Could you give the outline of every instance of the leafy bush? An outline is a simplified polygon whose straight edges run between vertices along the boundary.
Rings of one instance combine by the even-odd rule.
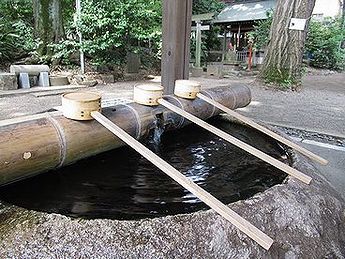
[[[217,0],[193,0],[193,14],[199,14],[215,12],[220,12],[225,6],[226,5],[222,2]]]
[[[33,36],[32,19],[32,5],[31,1],[27,0],[5,0],[0,2],[0,56],[1,60],[6,61],[12,61],[18,58],[26,55],[32,51],[36,48],[36,43]]]
[[[270,30],[273,18],[273,11],[270,11],[266,13],[267,17],[267,19],[258,21],[254,26],[254,30],[253,31],[249,33],[249,37],[253,39],[254,41],[254,47],[257,49],[264,49],[267,45],[268,43]]]
[[[345,50],[341,48],[341,44],[345,37],[345,33],[341,26],[340,19],[333,19],[329,18],[323,21],[311,20],[309,27],[308,36],[306,41],[305,50],[310,60],[310,65],[315,67],[331,69],[344,70],[345,68]],[[249,34],[254,40],[255,48],[260,49],[266,47],[268,43],[271,24],[272,22],[272,11],[266,15],[268,15],[268,19],[258,22],[254,27],[254,31]]]
[[[16,47],[16,43],[18,39],[19,36],[15,34],[14,30],[12,29],[10,25],[4,22],[3,19],[0,19],[0,58],[3,60],[9,61],[12,57],[14,52],[14,50]]]
[[[111,62],[115,64],[121,64],[125,59],[128,52],[142,52],[144,47],[152,49],[155,54],[160,47],[161,25],[161,0],[155,0],[148,1],[144,0],[118,0],[120,1],[107,0],[101,1],[87,0],[83,2],[83,9],[81,22],[78,26],[83,36],[83,40],[82,49],[89,55],[91,55],[96,62]]]
[[[7,61],[12,61],[19,57],[24,56],[35,48],[35,42],[30,34],[31,34],[31,28],[27,27],[21,20],[11,25],[2,18],[0,18],[0,59]]]
[[[345,69],[345,50],[341,48],[341,43],[344,39],[345,35],[344,31],[341,26],[340,19],[328,19],[322,22],[318,21],[312,20],[310,24],[306,46],[306,50],[310,59],[310,64],[315,67],[333,69],[341,70]]]

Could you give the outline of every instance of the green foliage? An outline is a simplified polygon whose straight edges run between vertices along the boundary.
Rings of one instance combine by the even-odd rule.
[[[19,57],[26,55],[36,48],[36,43],[32,34],[33,33],[32,24],[33,19],[32,14],[32,5],[31,1],[21,0],[6,0],[0,2],[0,59],[4,61],[11,61]]]
[[[9,61],[12,57],[14,52],[13,51],[16,47],[16,41],[17,43],[19,37],[8,23],[5,23],[0,17],[0,58],[3,60]]]
[[[144,0],[121,0],[117,1],[109,0],[100,1],[90,0],[85,0],[83,4],[82,18],[78,26],[83,36],[83,43],[82,48],[87,54],[92,56],[98,62],[111,62],[119,64],[125,60],[126,55],[128,51],[137,52],[142,52],[144,47],[148,48],[150,44],[151,51],[157,52],[160,46],[161,26],[161,0],[155,0],[148,1]]]
[[[32,0],[1,0],[0,3],[0,16],[6,20],[7,22],[11,22],[22,21],[26,24],[32,24],[33,22]]]
[[[87,58],[92,64],[101,65],[107,64],[118,65],[125,63],[128,52],[140,53],[142,63],[146,66],[156,65],[160,63],[161,46],[162,0],[101,0],[82,0],[82,19],[76,23],[75,18],[75,0],[61,0],[64,29],[66,34],[64,39],[57,43],[46,46],[53,54],[53,61],[59,61],[63,60],[65,64],[77,63],[79,48],[83,50]],[[34,16],[32,0],[0,0],[0,60],[14,61],[28,55],[37,57],[41,40],[34,36]],[[193,13],[219,12],[225,6],[220,0],[193,0]],[[217,28],[209,32],[203,32],[204,38],[203,51],[213,49],[220,44],[216,36],[221,29]],[[83,44],[79,44],[78,30],[83,34]],[[45,56],[39,56],[41,61],[48,60]]]
[[[296,79],[290,75],[289,71],[285,69],[280,69],[279,71],[276,67],[271,67],[265,70],[265,77],[264,79],[266,84],[271,84],[276,86],[279,88],[283,89],[287,89],[294,85],[297,85],[298,83]]]
[[[311,59],[310,64],[315,67],[332,69],[343,70],[345,69],[345,50],[340,48],[341,43],[345,38],[345,33],[341,26],[340,19],[328,19],[323,22],[312,20],[310,24],[306,46],[306,50],[308,54]]]
[[[222,2],[218,0],[193,0],[193,14],[197,14],[210,13],[214,12],[216,13],[221,11],[225,6],[226,5]]]
[[[267,19],[258,21],[254,26],[254,30],[253,31],[249,33],[249,35],[254,41],[254,47],[257,49],[264,49],[267,45],[268,43],[270,30],[273,18],[273,11],[270,11],[266,13],[267,17]]]
[[[340,48],[341,43],[345,38],[345,33],[341,26],[340,19],[333,19],[329,18],[323,21],[311,20],[309,27],[308,35],[305,48],[309,58],[311,58],[310,65],[315,67],[331,69],[344,70],[345,68],[345,50]],[[254,27],[254,31],[249,34],[254,38],[254,44],[257,49],[265,48],[268,43],[271,23],[272,23],[272,15],[271,11],[268,15],[268,19],[259,22]]]

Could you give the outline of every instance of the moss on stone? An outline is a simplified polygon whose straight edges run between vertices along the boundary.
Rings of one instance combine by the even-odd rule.
[[[262,79],[263,77],[265,83],[268,84],[272,84],[276,85],[281,88],[285,89],[290,88],[292,88],[300,83],[296,76],[290,74],[290,71],[287,69],[278,69],[274,67],[270,67],[265,69],[262,73]]]

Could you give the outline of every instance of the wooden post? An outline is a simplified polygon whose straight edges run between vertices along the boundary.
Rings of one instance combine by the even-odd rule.
[[[252,65],[252,43],[250,43],[249,46],[249,50],[248,65],[248,70],[251,71]]]
[[[192,9],[192,0],[163,0],[163,30],[162,63],[161,67],[162,71],[162,85],[165,87],[164,94],[172,94],[174,91],[174,84],[177,79],[189,79],[190,42]]]
[[[76,0],[76,26],[79,21],[80,21],[81,17],[81,0]],[[85,72],[85,62],[84,53],[81,47],[79,51],[80,53],[80,62],[81,74],[84,74]],[[77,25],[77,33],[79,38],[79,42],[81,46],[83,40],[82,38],[82,34]]]
[[[201,25],[201,21],[196,21],[196,26],[194,27],[192,27],[192,31],[196,31],[196,48],[195,57],[196,61],[195,62],[195,66],[196,68],[200,68],[201,66],[201,59],[202,45],[201,47],[202,41],[202,31],[206,31],[210,30],[210,26],[209,25],[203,26]]]
[[[225,60],[226,53],[227,47],[227,37],[226,39],[227,33],[227,29],[225,25],[224,30],[224,35],[223,42],[222,61],[223,63]]]
[[[199,22],[197,22],[196,27],[196,58],[195,66],[198,68],[201,66],[201,23]]]

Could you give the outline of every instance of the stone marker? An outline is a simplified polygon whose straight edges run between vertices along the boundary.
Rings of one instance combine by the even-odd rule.
[[[18,88],[17,78],[15,74],[13,73],[0,73],[0,90],[14,90]]]
[[[128,54],[127,52],[127,73],[139,73],[140,63],[140,58],[139,54],[129,52]]]
[[[46,87],[50,86],[49,80],[49,76],[48,72],[41,72],[39,73],[38,82],[38,86],[42,87]]]
[[[19,80],[18,85],[19,83],[19,88],[28,89],[30,88],[30,81],[28,73],[20,73],[19,76]]]

